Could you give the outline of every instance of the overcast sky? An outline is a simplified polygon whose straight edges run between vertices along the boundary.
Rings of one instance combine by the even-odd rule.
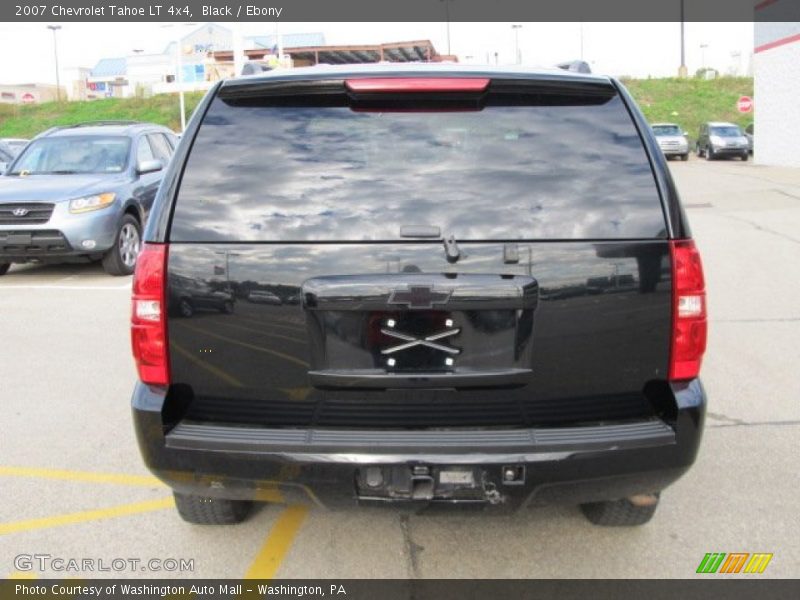
[[[676,75],[680,60],[680,25],[675,23],[566,23],[523,23],[519,33],[519,45],[523,64],[546,66],[580,57],[582,36],[584,59],[591,63],[594,71],[616,76],[659,77]],[[134,48],[148,52],[161,52],[177,32],[189,33],[193,28],[179,25],[166,28],[157,23],[62,23],[58,34],[60,68],[93,67],[99,59],[131,54]],[[52,33],[46,27],[47,23],[0,23],[0,83],[55,82]],[[686,62],[691,74],[704,63],[725,73],[736,67],[743,75],[748,68],[753,46],[753,23],[686,23]],[[430,39],[440,53],[447,53],[447,27],[445,23],[280,23],[281,33],[323,32],[328,44],[363,44],[425,39]],[[496,51],[500,65],[515,62],[515,36],[510,23],[450,23],[450,49],[462,62],[494,63]],[[222,23],[226,28],[240,27],[244,35],[275,33],[275,23]],[[704,52],[701,44],[708,45]]]

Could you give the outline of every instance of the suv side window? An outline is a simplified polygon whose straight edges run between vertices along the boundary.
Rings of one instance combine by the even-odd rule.
[[[170,160],[173,151],[171,146],[165,135],[161,133],[154,133],[147,136],[156,159],[162,160],[165,166]]]
[[[155,157],[150,144],[148,140],[147,136],[142,136],[139,140],[138,144],[137,153],[137,163],[145,161],[154,160]]]

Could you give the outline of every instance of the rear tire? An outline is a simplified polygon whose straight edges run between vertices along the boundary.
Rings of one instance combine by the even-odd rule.
[[[5,275],[8,271],[10,269],[11,263],[0,263],[0,276]]]
[[[173,494],[178,512],[184,521],[195,524],[208,525],[222,525],[235,524],[244,521],[251,509],[251,502],[245,501],[229,500],[185,494],[174,492]]]
[[[234,306],[233,302],[229,301],[224,303],[221,312],[225,314],[232,314],[234,311]]]
[[[689,156],[688,152],[686,153],[681,155],[681,161],[688,161]]]
[[[122,219],[114,241],[114,244],[103,257],[102,262],[104,270],[109,274],[115,276],[131,275],[134,271],[137,257],[141,247],[141,228],[137,220],[131,214],[125,214]]]
[[[715,159],[716,157],[713,148],[713,147],[708,146],[710,147],[706,147],[705,154],[706,160],[711,161]]]
[[[642,525],[650,521],[658,506],[658,499],[651,506],[636,506],[627,499],[619,499],[619,500],[582,504],[581,509],[588,520],[595,525],[616,527],[621,526],[635,526]]]

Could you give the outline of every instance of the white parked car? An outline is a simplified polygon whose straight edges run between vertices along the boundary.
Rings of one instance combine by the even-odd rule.
[[[677,124],[671,123],[656,123],[651,126],[661,149],[667,159],[674,156],[678,156],[684,161],[688,160],[689,150],[689,143],[685,133]]]

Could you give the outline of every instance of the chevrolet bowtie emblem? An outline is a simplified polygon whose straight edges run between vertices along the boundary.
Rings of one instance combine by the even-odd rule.
[[[389,304],[405,305],[409,308],[422,309],[430,309],[437,304],[446,304],[449,300],[452,294],[452,290],[434,291],[431,286],[423,285],[409,285],[407,289],[399,290],[393,290],[387,302]]]

